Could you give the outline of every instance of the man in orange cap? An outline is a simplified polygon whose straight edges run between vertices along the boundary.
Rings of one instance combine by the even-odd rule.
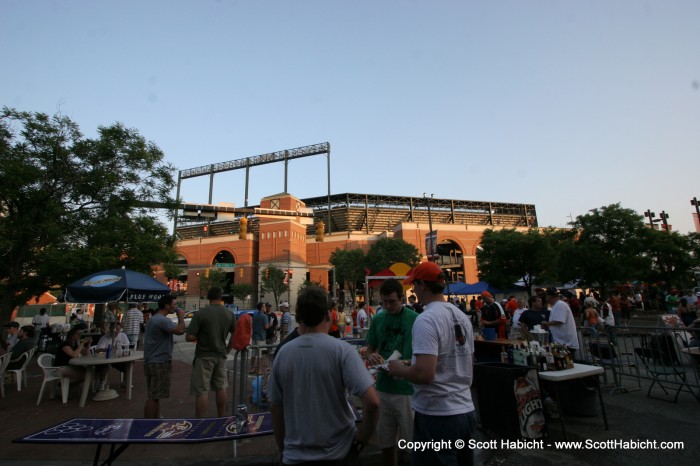
[[[455,464],[462,465],[473,464],[473,452],[467,444],[473,436],[476,426],[476,419],[470,390],[473,374],[474,343],[472,326],[468,317],[455,306],[445,301],[444,294],[446,276],[434,262],[425,262],[412,269],[404,283],[412,285],[414,291],[425,310],[416,318],[413,328],[413,354],[410,366],[399,360],[391,361],[388,366],[390,375],[403,378],[414,384],[413,406],[414,410],[413,441],[421,442],[450,441],[453,448],[429,449],[414,451],[413,464]],[[467,443],[463,449],[454,448],[457,439]]]

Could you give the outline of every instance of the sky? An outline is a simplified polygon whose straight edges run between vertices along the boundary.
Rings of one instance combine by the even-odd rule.
[[[324,142],[331,144],[331,191],[420,197],[432,193],[435,198],[535,204],[540,226],[562,227],[588,210],[616,203],[640,213],[665,211],[674,229],[683,233],[694,230],[690,200],[700,196],[700,1],[599,0],[426,1],[106,0],[1,0],[0,5],[0,105],[31,112],[60,113],[73,119],[87,137],[94,137],[98,127],[120,122],[157,144],[178,170]],[[327,194],[325,155],[290,161],[288,191],[301,199]],[[250,169],[250,204],[284,190],[284,163]],[[213,201],[244,205],[244,169],[215,175]],[[185,202],[207,203],[209,177],[183,180],[181,196]]]

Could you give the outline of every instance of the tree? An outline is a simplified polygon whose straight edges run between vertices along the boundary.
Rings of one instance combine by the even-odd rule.
[[[215,269],[208,269],[203,275],[200,279],[200,295],[205,297],[209,289],[215,287],[219,287],[223,289],[227,286],[228,280],[225,272]]]
[[[530,296],[532,289],[532,285],[536,282],[541,283],[551,280],[554,275],[553,266],[556,262],[555,251],[550,242],[548,236],[535,229],[531,229],[524,233],[511,229],[493,230],[487,228],[482,237],[480,246],[477,250],[477,261],[479,272],[479,279],[484,280],[497,287],[507,289],[512,288],[514,283],[522,280]]]
[[[64,288],[67,283],[98,270],[125,266],[134,270],[150,274],[154,264],[171,263],[175,260],[174,242],[158,219],[158,212],[143,206],[150,202],[157,202],[172,210],[178,204],[169,194],[174,186],[173,167],[163,161],[163,153],[154,143],[147,141],[137,131],[118,124],[98,128],[96,139],[85,138],[75,123],[63,116],[24,112],[4,108],[0,114],[0,321],[8,321],[13,308],[53,287]]]
[[[636,279],[640,274],[651,269],[651,262],[646,250],[645,240],[647,229],[644,225],[642,216],[630,209],[624,209],[618,203],[592,210],[587,214],[576,218],[572,225],[578,233],[565,259],[568,266],[567,280],[580,279],[582,284],[600,286],[603,292],[614,285]]]
[[[365,264],[374,274],[388,268],[395,263],[405,263],[412,268],[420,262],[420,255],[418,249],[413,245],[399,238],[382,238],[372,245],[365,257]]]
[[[357,286],[357,282],[363,281],[365,276],[365,254],[361,249],[347,250],[342,250],[338,248],[331,254],[329,262],[336,268],[336,277],[339,282],[344,284],[350,291],[353,303],[355,302]]]
[[[251,284],[247,283],[234,283],[232,286],[232,295],[242,303],[244,303],[246,299],[250,297],[255,291],[255,287]]]
[[[648,254],[652,262],[652,268],[647,280],[657,282],[662,281],[685,290],[694,281],[692,273],[699,262],[693,256],[693,236],[680,234],[676,232],[670,232],[647,229],[647,236]]]
[[[274,266],[268,266],[263,270],[262,284],[261,288],[264,293],[268,292],[272,292],[275,302],[275,308],[278,308],[279,298],[281,296],[289,289],[288,285],[284,283],[284,271],[278,267]]]

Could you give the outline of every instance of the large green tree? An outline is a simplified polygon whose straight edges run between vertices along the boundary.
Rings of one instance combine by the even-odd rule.
[[[399,238],[382,238],[372,245],[365,257],[365,263],[367,268],[373,273],[379,272],[387,268],[396,263],[405,263],[412,267],[418,264],[420,260],[420,255],[418,249],[413,245]]]
[[[175,262],[174,242],[158,219],[159,212],[143,206],[149,203],[159,203],[171,211],[177,203],[170,195],[174,186],[173,167],[163,161],[163,152],[153,143],[148,141],[135,130],[119,124],[98,128],[96,138],[84,138],[77,125],[65,116],[25,112],[4,108],[0,114],[0,321],[8,321],[14,307],[53,287],[62,288],[71,281],[98,270],[124,266],[141,272],[150,273],[152,265]]]
[[[338,248],[332,252],[329,260],[336,270],[336,278],[338,282],[343,283],[350,291],[353,304],[355,301],[357,290],[357,283],[363,281],[365,277],[365,254],[361,249],[345,250]]]
[[[697,245],[697,234],[682,235],[676,232],[670,232],[647,229],[647,245],[652,267],[647,279],[653,282],[664,282],[669,285],[685,289],[693,286],[693,273],[699,262],[695,256],[694,249]]]
[[[604,291],[618,284],[637,279],[651,269],[651,261],[647,251],[647,230],[643,222],[643,217],[632,210],[623,208],[619,203],[591,210],[588,214],[576,218],[572,225],[577,232],[577,236],[563,258],[566,262],[567,268],[560,267],[560,272],[569,274],[560,278],[565,281],[579,279],[583,285],[598,286]]]
[[[289,286],[284,283],[285,276],[285,272],[277,266],[268,266],[263,271],[261,290],[265,293],[270,292],[273,294],[275,302],[275,309],[278,308],[279,299],[283,294],[289,290]]]
[[[532,229],[522,232],[511,229],[494,230],[488,229],[483,234],[480,245],[477,251],[477,260],[480,280],[484,280],[500,288],[509,289],[518,281],[522,280],[530,295],[533,283],[544,283],[551,280],[555,277],[554,267],[556,263],[556,251],[552,244],[548,235],[536,229]]]

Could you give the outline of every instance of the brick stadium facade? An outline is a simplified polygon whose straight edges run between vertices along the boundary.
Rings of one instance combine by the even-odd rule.
[[[240,219],[213,222],[193,221],[178,224],[177,232],[179,239],[177,245],[182,271],[181,279],[171,281],[171,286],[186,297],[188,311],[197,299],[199,277],[218,263],[235,263],[235,271],[223,268],[236,283],[251,283],[259,290],[262,272],[268,265],[294,271],[289,302],[294,305],[298,285],[305,279],[320,283],[328,289],[333,277],[329,257],[337,249],[362,249],[366,251],[380,238],[389,237],[399,238],[416,246],[423,256],[427,254],[425,239],[430,230],[430,220],[437,235],[437,261],[451,276],[453,281],[477,282],[476,249],[484,230],[491,228],[514,228],[522,230],[538,226],[535,205],[523,204],[348,193],[300,200],[287,192],[262,198],[259,208],[288,211],[310,208],[313,212],[313,220],[287,216],[256,216],[248,219],[246,236],[240,237]],[[324,222],[323,242],[316,241],[318,221]],[[261,296],[253,296],[244,306],[252,305]],[[272,302],[272,296],[263,296],[262,299]]]

